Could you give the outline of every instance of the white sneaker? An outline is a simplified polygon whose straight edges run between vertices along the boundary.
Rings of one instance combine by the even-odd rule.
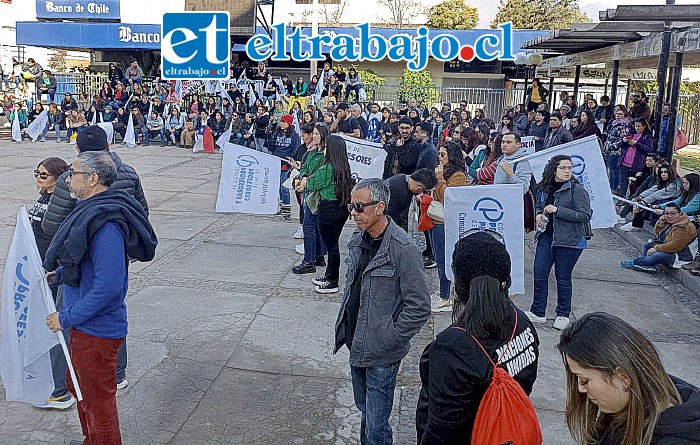
[[[325,275],[321,275],[312,279],[312,283],[316,286],[319,286],[328,281],[326,276]]]
[[[452,310],[452,303],[448,298],[447,300],[440,298],[438,298],[438,300],[431,304],[431,312],[451,312]]]
[[[570,319],[567,317],[557,316],[553,324],[553,327],[558,330],[562,330],[566,328],[570,323]]]
[[[303,227],[301,226],[299,226],[297,230],[293,236],[294,239],[303,239]]]
[[[128,382],[126,378],[116,383],[116,389],[119,390],[125,389],[128,385]]]
[[[632,226],[632,222],[628,222],[620,227],[620,230],[627,232],[639,231],[642,230],[641,228],[637,228]]]
[[[53,398],[49,398],[46,402],[41,405],[35,405],[41,409],[55,409],[64,410],[69,408],[76,403],[76,399],[70,394],[67,394],[62,397]]]
[[[295,251],[299,254],[303,255],[305,253],[304,249],[304,245],[303,243],[295,246]]]
[[[529,318],[531,322],[536,323],[543,324],[547,322],[547,318],[538,316],[533,313],[529,311],[524,311],[525,315]]]

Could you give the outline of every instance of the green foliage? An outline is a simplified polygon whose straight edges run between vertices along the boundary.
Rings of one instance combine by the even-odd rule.
[[[60,49],[59,50],[55,50],[48,60],[48,67],[55,72],[61,72],[66,70],[66,63],[65,59],[67,56],[66,50]]]
[[[398,102],[407,101],[414,98],[419,102],[424,101],[431,104],[437,101],[440,95],[433,81],[430,70],[425,70],[417,72],[405,69],[397,81],[398,87],[396,91]]]
[[[578,0],[501,0],[499,11],[490,26],[494,29],[500,24],[511,21],[515,29],[550,30],[569,29],[572,23],[587,22],[592,21],[579,9]]]
[[[428,17],[427,28],[440,29],[461,30],[472,29],[477,26],[479,18],[478,13],[478,9],[467,5],[465,0],[446,0],[443,2],[433,6],[428,9]]]

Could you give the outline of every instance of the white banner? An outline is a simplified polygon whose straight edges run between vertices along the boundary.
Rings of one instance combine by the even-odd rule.
[[[123,143],[124,142],[129,148],[134,148],[136,145],[136,140],[133,119],[133,114],[129,111],[129,116]]]
[[[112,123],[110,122],[104,123],[106,122],[100,122],[96,124],[98,126],[104,130],[107,136],[107,140],[109,144],[113,144],[114,142],[114,128]]]
[[[526,154],[529,155],[535,153],[535,143],[534,136],[525,136],[521,138],[521,151]]]
[[[46,324],[46,316],[56,311],[49,287],[44,276],[44,271],[26,209],[22,206],[17,216],[17,222],[5,267],[2,288],[2,314],[0,320],[0,328],[3,333],[0,343],[0,372],[8,401],[22,401],[38,405],[45,403],[54,389],[54,385],[49,350],[60,343],[68,360],[69,368],[75,382],[73,369],[62,334],[56,334],[50,331]],[[82,399],[79,388],[76,386],[77,395]]]
[[[340,135],[346,142],[348,158],[353,179],[357,182],[363,179],[370,178],[382,178],[385,160],[387,155],[381,144],[344,135]]]
[[[44,110],[29,124],[26,130],[27,133],[31,138],[34,143],[41,135],[46,127],[48,123],[48,111]]]
[[[556,146],[536,153],[528,158],[536,181],[540,182],[545,165],[554,155],[566,155],[571,157],[573,162],[573,174],[588,192],[593,213],[591,223],[592,229],[613,227],[617,222],[617,217],[605,165],[596,136],[590,136],[581,139]]]
[[[272,215],[277,213],[280,186],[281,158],[235,144],[225,142],[224,147],[224,153],[222,162],[221,175],[216,206],[216,212],[234,212]]]
[[[17,111],[15,111],[15,117],[11,128],[12,140],[16,142],[21,142],[22,139],[21,134],[21,126],[19,118],[19,115]]]
[[[524,239],[522,186],[509,184],[507,185],[496,185],[449,187],[445,190],[444,200],[445,220],[445,263],[446,275],[450,280],[454,280],[451,261],[454,248],[461,235],[472,228],[487,229],[497,232],[502,235],[511,258],[511,286],[509,292],[513,294],[524,294]]]

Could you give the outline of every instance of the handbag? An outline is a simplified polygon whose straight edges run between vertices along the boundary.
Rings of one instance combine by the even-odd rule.
[[[444,222],[444,205],[440,202],[433,199],[427,209],[427,214],[433,221],[440,222]]]
[[[420,213],[418,225],[417,229],[422,232],[424,232],[434,228],[434,223],[432,219],[427,215],[427,210],[432,200],[430,196],[426,194],[422,194],[420,197]]]
[[[687,137],[685,133],[682,129],[679,129],[676,135],[674,143],[674,151],[676,151],[689,145],[689,142]]]
[[[316,215],[318,213],[320,202],[321,197],[320,192],[314,191],[309,193],[309,194],[305,196],[305,203],[309,208],[312,214]]]

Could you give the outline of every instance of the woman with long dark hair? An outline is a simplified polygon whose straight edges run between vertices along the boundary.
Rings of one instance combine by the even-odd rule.
[[[526,131],[529,125],[528,114],[527,110],[524,104],[518,104],[515,109],[515,114],[513,117],[513,122],[515,126],[515,131],[521,135],[525,134]]]
[[[683,191],[682,183],[675,169],[672,165],[664,164],[658,167],[656,179],[654,185],[649,188],[638,195],[634,200],[648,206],[657,205],[662,203],[666,203],[682,195]],[[649,212],[634,206],[632,210],[634,214],[633,221],[621,226],[620,229],[624,231],[637,231],[643,228],[645,219],[649,216]]]
[[[438,183],[433,192],[433,201],[437,201],[444,209],[444,194],[447,187],[463,186],[467,184],[467,170],[462,151],[461,144],[451,141],[442,145],[438,151],[439,163],[435,170]],[[439,276],[439,293],[431,295],[432,311],[437,312],[452,311],[452,306],[450,299],[450,282],[446,275],[445,264],[445,238],[444,221],[432,217],[434,227],[429,232],[433,252],[437,265]]]
[[[550,271],[554,265],[557,285],[557,299],[556,316],[553,327],[560,330],[569,325],[570,319],[572,292],[572,272],[582,252],[586,247],[592,212],[589,195],[573,175],[572,159],[565,155],[557,155],[550,159],[544,169],[542,179],[538,185],[535,198],[537,214],[537,232],[534,239],[537,243],[534,262],[534,291],[531,309],[525,313],[534,323],[547,323],[546,313],[548,294],[548,282]]]
[[[501,144],[503,138],[503,134],[499,134],[489,141],[489,152],[483,163],[483,167],[476,170],[476,176],[478,185],[489,185],[493,184],[496,171],[498,167],[498,161],[503,155]]]
[[[303,179],[300,185],[300,189],[320,193],[320,199],[318,207],[318,229],[322,240],[328,251],[328,263],[325,274],[312,280],[317,293],[335,293],[339,291],[339,277],[340,263],[339,240],[343,228],[349,216],[347,205],[350,201],[351,190],[354,185],[347,156],[346,141],[339,136],[331,135],[326,138],[325,154],[322,166],[312,175]]]
[[[643,118],[639,118],[634,120],[634,133],[623,138],[623,142],[622,151],[618,161],[620,177],[618,195],[623,197],[626,196],[628,183],[624,178],[633,177],[639,172],[643,172],[645,165],[646,154],[653,152],[653,140],[651,128],[647,120]]]
[[[581,317],[562,332],[557,348],[561,354],[566,371],[567,390],[566,405],[566,421],[572,435],[578,445],[600,444],[643,445],[661,444],[688,445],[700,443],[700,390],[684,381],[668,374],[653,343],[640,332],[622,319],[603,312],[592,312]]]
[[[502,116],[501,121],[496,131],[502,134],[508,133],[512,133],[517,131],[511,115],[506,114]]]
[[[594,114],[589,110],[587,109],[582,111],[579,119],[580,121],[580,125],[572,130],[572,135],[574,140],[580,139],[588,136],[595,135],[599,137],[601,136],[600,130],[595,122]]]
[[[619,165],[619,158],[622,148],[624,138],[631,135],[634,131],[633,124],[629,117],[627,109],[624,105],[617,105],[614,111],[614,120],[610,121],[608,125],[607,137],[603,146],[603,156],[609,171],[609,180],[611,189],[614,193],[618,193],[620,179]],[[627,180],[627,178],[622,179]]]
[[[472,443],[472,432],[477,412],[493,374],[493,363],[497,363],[504,350],[521,351],[497,365],[507,370],[528,396],[531,392],[538,373],[539,339],[534,326],[524,313],[514,305],[509,297],[511,259],[499,234],[489,231],[468,232],[456,244],[452,258],[452,268],[454,275],[454,307],[451,326],[438,334],[434,341],[425,348],[420,361],[421,388],[416,414],[417,444],[422,445],[436,444],[453,445]],[[517,349],[507,346],[514,337],[519,343]]]

